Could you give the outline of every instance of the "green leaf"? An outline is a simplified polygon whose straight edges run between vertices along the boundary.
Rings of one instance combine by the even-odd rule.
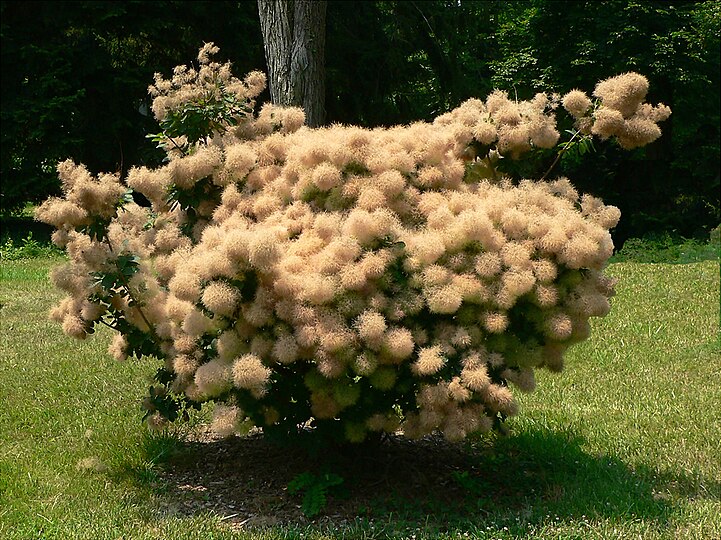
[[[319,476],[307,471],[298,475],[288,484],[287,488],[289,493],[294,494],[305,491],[302,502],[302,508],[303,512],[307,517],[311,518],[317,515],[326,507],[329,488],[335,487],[340,485],[345,481],[342,477],[334,473],[326,472]]]

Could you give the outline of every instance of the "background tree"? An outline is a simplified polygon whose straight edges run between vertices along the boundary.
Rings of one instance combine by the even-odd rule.
[[[616,231],[616,237],[621,239],[653,232],[670,231],[690,236],[703,234],[720,222],[719,193],[720,58],[721,6],[718,2],[662,1],[632,2],[624,0],[570,2],[535,0],[516,4],[515,8],[504,11],[495,36],[501,54],[492,64],[494,86],[518,89],[519,98],[532,89],[581,87],[586,80],[595,80],[605,73],[618,73],[631,70],[643,72],[651,82],[651,99],[669,104],[674,112],[664,129],[664,137],[649,147],[629,153],[622,152],[614,145],[599,146],[599,151],[581,162],[566,160],[558,171],[573,178],[580,189],[592,192],[622,209],[623,217]]]
[[[145,134],[158,128],[148,111],[150,99],[146,91],[155,71],[165,72],[195,54],[203,41],[214,41],[232,58],[239,72],[263,68],[263,51],[255,1],[242,2],[94,2],[0,2],[0,54],[2,66],[2,158],[0,162],[0,178],[2,186],[1,210],[6,216],[29,202],[37,202],[59,190],[56,163],[72,156],[96,172],[103,170],[123,173],[133,165],[159,163],[162,156],[145,138]]]
[[[262,32],[269,79],[269,86],[273,102],[282,105],[294,105],[302,107],[306,114],[306,123],[315,128],[325,122],[325,44],[326,6],[325,0],[258,0],[259,18]]]
[[[428,119],[470,97],[501,87],[521,99],[552,88],[572,89],[608,74],[633,70],[645,73],[651,82],[652,99],[666,103],[675,111],[664,127],[665,137],[648,147],[625,154],[613,144],[597,145],[597,152],[581,162],[565,158],[553,173],[571,176],[581,189],[595,194],[622,209],[624,215],[613,235],[618,245],[631,236],[668,232],[689,236],[704,235],[721,221],[719,205],[719,96],[721,5],[717,2],[661,2],[528,0],[519,2],[330,2],[328,20],[328,60],[328,118],[368,125],[405,123],[418,119]],[[553,158],[538,159],[536,170],[517,171],[539,177]],[[349,86],[356,92],[342,91]]]
[[[701,235],[719,224],[719,136],[721,3],[714,1],[592,1],[525,0],[516,2],[331,0],[327,4],[326,117],[323,121],[375,126],[428,120],[468,98],[485,95],[496,86],[521,99],[550,88],[570,90],[611,74],[633,70],[644,73],[651,82],[650,100],[666,102],[675,112],[663,127],[664,137],[648,147],[625,153],[612,144],[597,145],[597,152],[580,162],[565,158],[553,172],[570,176],[582,188],[623,209],[623,217],[613,236],[619,246],[626,237],[666,231],[688,236]],[[143,113],[148,103],[147,87],[155,71],[166,72],[193,55],[200,43],[214,41],[239,74],[256,68],[271,73],[265,59],[258,1],[237,2],[1,2],[2,72],[2,211],[6,214],[57,189],[55,163],[72,155],[94,170],[124,171],[133,164],[154,164],[160,157],[143,137],[157,126]],[[517,175],[541,175],[553,156],[538,155],[536,170],[515,171]],[[280,7],[297,9],[319,7],[321,3],[296,1]],[[306,41],[317,47],[322,33]],[[302,65],[302,55],[295,55],[296,67]]]

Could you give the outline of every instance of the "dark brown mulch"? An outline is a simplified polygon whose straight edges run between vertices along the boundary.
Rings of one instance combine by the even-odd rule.
[[[460,520],[467,513],[469,520],[483,512],[483,500],[514,495],[504,492],[503,483],[492,482],[479,472],[483,462],[493,458],[491,446],[473,447],[468,444],[451,444],[435,434],[413,442],[393,434],[375,442],[310,452],[297,447],[280,447],[266,440],[259,431],[243,438],[217,439],[204,429],[185,437],[179,449],[163,465],[162,478],[167,488],[164,498],[167,513],[190,515],[211,510],[237,526],[257,526],[284,523],[304,524],[310,522],[301,509],[302,495],[288,493],[287,485],[302,472],[318,474],[329,472],[341,476],[344,482],[337,488],[330,488],[328,502],[318,521],[331,520],[336,526],[363,517],[378,519],[392,513],[439,524],[447,522],[450,511]]]

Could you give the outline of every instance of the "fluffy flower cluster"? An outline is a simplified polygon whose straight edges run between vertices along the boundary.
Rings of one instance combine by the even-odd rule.
[[[563,106],[576,120],[576,126],[581,132],[598,136],[602,139],[614,137],[622,148],[631,149],[647,145],[662,136],[657,123],[667,119],[671,113],[671,109],[662,103],[655,106],[644,102],[649,88],[648,80],[644,76],[631,72],[607,79],[598,83],[593,94],[600,99],[600,106],[596,108],[584,92],[577,90],[568,93],[563,99]]]
[[[264,74],[256,71],[248,74],[243,82],[232,76],[230,63],[220,64],[211,60],[211,56],[220,50],[212,43],[206,43],[200,50],[198,55],[199,69],[183,65],[176,66],[171,79],[164,79],[161,73],[154,73],[154,84],[148,87],[149,94],[154,97],[152,108],[155,118],[160,121],[165,118],[168,112],[177,109],[182,105],[188,103],[201,103],[212,97],[219,99],[222,97],[221,90],[225,91],[241,100],[251,101],[262,92],[266,84],[266,78]]]
[[[468,181],[469,148],[477,142],[517,157],[533,147],[552,147],[558,138],[550,99],[543,95],[519,104],[497,91],[485,101],[471,100],[431,123],[372,130],[337,125],[320,129],[305,128],[301,110],[266,105],[256,116],[159,169],[135,168],[126,183],[150,201],[150,209],[128,202],[115,211],[124,188],[116,177],[92,178],[83,167],[66,162],[59,167],[67,198],[49,200],[38,210],[38,218],[59,227],[54,241],[67,247],[71,262],[53,272],[52,281],[70,295],[52,313],[69,335],[83,338],[96,322],[111,312],[154,340],[171,376],[170,389],[195,401],[219,400],[217,428],[226,434],[255,425],[266,427],[302,423],[310,418],[336,428],[349,441],[362,441],[369,432],[401,430],[411,438],[439,430],[451,441],[491,428],[495,420],[518,412],[508,383],[525,392],[535,389],[534,368],[562,369],[564,350],[589,336],[589,317],[608,314],[614,282],[601,273],[613,249],[609,230],[619,220],[619,211],[588,195],[580,196],[566,178],[550,182]],[[178,69],[171,83],[155,82],[157,117],[178,99],[186,99],[206,79],[203,68],[226,74],[227,67],[206,62],[199,73]],[[602,82],[596,90],[605,110],[617,111],[625,122],[635,121],[644,110],[626,75],[618,83]],[[124,252],[140,261],[128,281],[108,289],[89,276],[114,269]],[[580,119],[593,108],[577,91],[564,97],[564,106]],[[169,202],[168,192],[204,193],[203,201],[191,208]],[[124,331],[110,345],[117,358],[128,356],[129,338]],[[93,236],[86,226],[104,218],[108,223],[105,237]],[[237,87],[258,89],[259,76]]]

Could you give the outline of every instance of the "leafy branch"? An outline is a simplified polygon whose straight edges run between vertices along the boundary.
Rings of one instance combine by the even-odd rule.
[[[224,134],[229,127],[236,126],[253,111],[246,101],[241,100],[237,95],[227,91],[224,85],[218,81],[213,90],[207,91],[199,100],[183,103],[178,107],[167,112],[166,116],[160,121],[161,132],[145,136],[156,143],[158,148],[166,149],[168,141],[184,155],[188,155],[193,145],[200,141],[204,141],[214,133]],[[181,146],[175,140],[184,137],[187,142]]]
[[[595,150],[591,134],[582,134],[579,130],[575,129],[565,131],[572,136],[569,141],[558,143],[560,150],[557,154],[555,159],[543,175],[541,176],[540,181],[545,180],[559,161],[565,155],[563,154],[582,156],[590,152]]]

